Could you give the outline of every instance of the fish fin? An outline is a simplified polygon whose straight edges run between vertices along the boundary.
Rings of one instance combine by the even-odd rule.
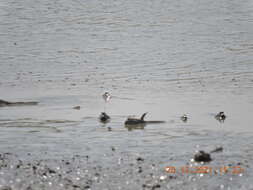
[[[147,112],[143,114],[140,119],[141,119],[143,122],[144,118],[148,112]]]

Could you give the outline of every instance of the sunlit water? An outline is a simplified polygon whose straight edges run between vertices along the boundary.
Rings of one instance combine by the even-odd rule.
[[[225,164],[227,160],[235,161],[247,160],[252,161],[253,85],[253,2],[249,0],[241,1],[230,0],[218,1],[191,1],[182,0],[178,1],[164,0],[152,1],[74,0],[35,1],[29,0],[22,1],[0,0],[0,99],[12,101],[39,101],[39,106],[9,107],[0,107],[0,152],[11,152],[24,156],[29,152],[41,158],[58,158],[75,154],[91,155],[98,159],[114,146],[123,154],[140,155],[163,161],[164,165],[168,164],[183,165],[190,160],[196,150],[203,149],[209,151],[218,146],[223,146],[224,150],[216,164]],[[142,130],[130,130],[124,127],[124,122],[129,115],[140,117],[143,112],[148,112],[146,120],[165,120],[166,124],[148,125]],[[98,122],[98,115],[105,110],[112,117],[111,122],[105,125]],[[223,110],[228,117],[222,124],[214,119],[214,115]],[[111,100],[105,104],[102,94],[108,90],[112,96]],[[186,113],[189,118],[187,123],[183,123],[179,118]],[[169,163],[166,157],[177,161]],[[80,110],[73,109],[74,106],[81,106]],[[231,183],[224,178],[225,185]],[[238,184],[246,183],[239,180]],[[109,126],[113,131],[108,131]]]

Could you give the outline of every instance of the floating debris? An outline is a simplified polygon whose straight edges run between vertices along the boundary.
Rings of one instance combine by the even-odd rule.
[[[73,109],[80,110],[82,108],[80,106],[77,106],[73,107]]]
[[[182,117],[181,115],[181,119],[183,122],[187,122],[188,118],[186,114],[185,113]]]
[[[199,151],[198,153],[194,155],[194,160],[197,162],[208,162],[212,161],[210,154],[203,151]]]
[[[141,157],[138,157],[136,160],[139,162],[143,162],[145,160]]]
[[[216,148],[209,153],[213,153],[222,152],[223,151],[223,147],[218,147]]]
[[[110,116],[108,115],[104,112],[102,112],[99,117],[100,121],[103,123],[108,123],[110,120]]]
[[[224,122],[225,118],[226,120],[226,114],[225,116],[224,112],[219,112],[215,117],[218,121],[223,122]]]

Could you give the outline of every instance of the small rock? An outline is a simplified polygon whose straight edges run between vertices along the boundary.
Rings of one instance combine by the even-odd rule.
[[[139,161],[142,162],[144,161],[144,159],[140,157],[139,157],[136,159],[139,163]]]
[[[9,186],[4,186],[0,188],[0,190],[11,190],[13,189]]]
[[[48,173],[51,174],[55,174],[57,172],[55,170],[48,168]]]
[[[178,177],[171,175],[170,174],[169,179],[176,179]]]
[[[203,151],[199,151],[198,153],[194,155],[194,160],[197,162],[210,162],[212,160],[210,154]]]
[[[74,184],[74,185],[71,186],[75,189],[78,188],[80,189],[80,186]]]
[[[161,187],[160,184],[157,184],[153,185],[151,189],[154,190],[157,188],[160,188]]]
[[[223,151],[223,147],[219,147],[215,148],[215,149],[211,151],[211,153],[222,152]]]

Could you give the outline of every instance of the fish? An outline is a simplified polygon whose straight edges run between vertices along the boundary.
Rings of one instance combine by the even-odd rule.
[[[147,112],[143,114],[140,118],[141,119],[133,118],[129,118],[125,121],[125,125],[138,125],[142,124],[140,125],[147,124],[152,124],[165,123],[165,121],[145,121],[144,118],[146,116]]]

